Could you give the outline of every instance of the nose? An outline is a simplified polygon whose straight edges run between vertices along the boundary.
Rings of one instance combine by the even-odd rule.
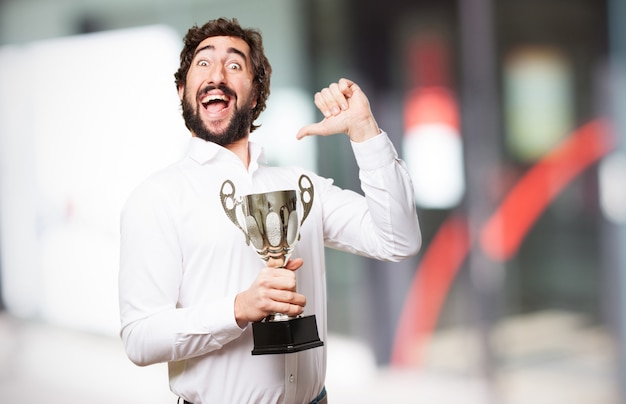
[[[217,63],[212,66],[210,70],[207,78],[207,82],[210,84],[219,84],[224,83],[225,75],[225,69],[223,65],[218,63]]]

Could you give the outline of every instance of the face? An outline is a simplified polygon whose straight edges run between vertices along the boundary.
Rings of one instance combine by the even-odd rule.
[[[184,120],[194,136],[226,146],[248,135],[252,118],[252,109],[257,105],[253,90],[253,75],[249,57],[249,48],[246,42],[239,38],[218,36],[207,38],[199,44],[186,78],[186,85],[179,88]]]

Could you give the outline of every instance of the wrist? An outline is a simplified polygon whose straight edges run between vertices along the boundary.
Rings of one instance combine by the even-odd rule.
[[[235,296],[234,307],[234,314],[235,320],[238,326],[242,329],[246,327],[249,321],[247,319],[244,308],[245,304],[241,302],[242,298],[242,293],[240,293]]]
[[[382,133],[376,122],[373,117],[371,117],[364,121],[349,128],[347,134],[351,141],[359,143],[363,142],[376,136]]]

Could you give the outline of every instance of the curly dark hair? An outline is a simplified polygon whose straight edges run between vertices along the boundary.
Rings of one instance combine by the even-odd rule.
[[[271,66],[264,52],[261,34],[259,30],[241,27],[237,19],[220,18],[209,21],[200,27],[196,25],[189,29],[183,40],[184,46],[180,54],[180,67],[174,75],[177,89],[186,84],[186,78],[196,49],[201,42],[207,38],[215,36],[223,36],[236,37],[245,41],[250,49],[250,57],[254,76],[253,84],[257,94],[250,131],[254,131],[258,126],[253,123],[266,107],[266,101],[270,93]]]

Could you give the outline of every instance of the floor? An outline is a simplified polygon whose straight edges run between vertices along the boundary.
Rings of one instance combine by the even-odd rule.
[[[467,330],[457,329],[438,333],[431,341],[422,367],[418,371],[376,367],[368,349],[363,345],[339,336],[328,337],[329,363],[327,386],[330,403],[379,403],[402,404],[406,403],[467,404],[618,404],[615,374],[615,362],[611,340],[602,330],[586,326],[576,316],[563,313],[543,313],[502,324],[493,335],[495,346],[500,346],[502,354],[497,377],[497,391],[487,388],[487,384],[471,375],[472,349],[467,349],[473,337]],[[106,404],[175,404],[176,398],[168,391],[165,365],[139,368],[126,359],[119,338],[92,334],[18,319],[0,313],[0,403],[37,404]]]

